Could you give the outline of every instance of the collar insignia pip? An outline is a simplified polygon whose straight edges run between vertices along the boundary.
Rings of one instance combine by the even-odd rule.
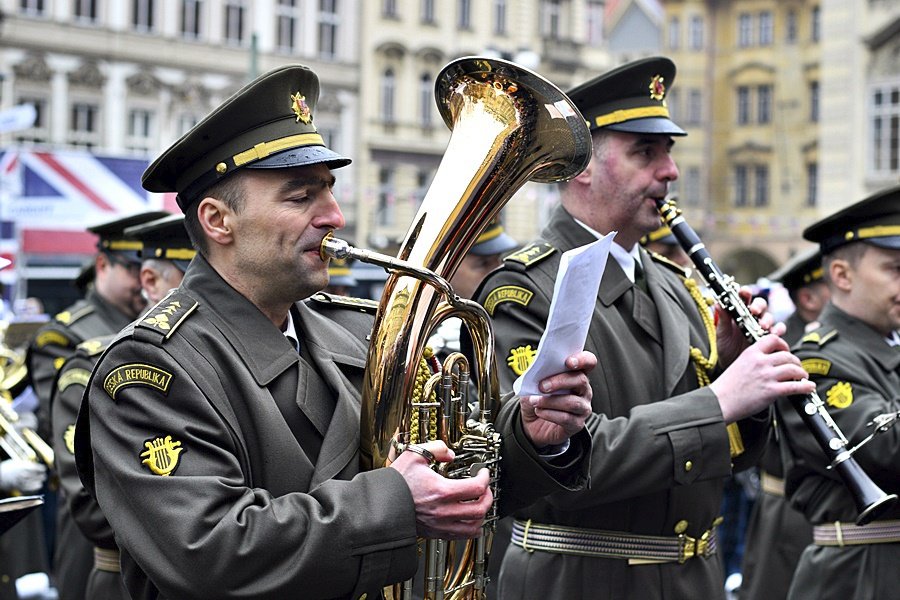
[[[650,96],[653,100],[661,101],[665,98],[666,90],[664,83],[664,77],[657,74],[652,79],[649,86]]]
[[[838,382],[829,389],[826,394],[826,401],[828,405],[840,409],[849,407],[853,401],[852,385],[848,382]]]
[[[291,107],[296,117],[296,123],[301,121],[309,125],[312,121],[311,111],[305,100],[305,97],[298,91],[297,93],[291,96]]]
[[[184,450],[181,446],[181,441],[173,441],[171,435],[167,435],[164,439],[158,437],[154,439],[144,442],[146,449],[140,456],[143,464],[147,465],[152,473],[162,476],[169,476],[175,471],[178,465],[180,453]]]
[[[530,366],[533,361],[536,354],[536,350],[532,350],[531,344],[511,349],[509,357],[507,359],[507,364],[515,374],[521,376]]]

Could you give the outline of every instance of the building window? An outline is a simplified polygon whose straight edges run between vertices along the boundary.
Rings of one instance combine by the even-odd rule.
[[[811,17],[811,40],[814,42],[820,42],[821,11],[819,6],[815,6],[812,10]]]
[[[435,24],[436,21],[435,16],[435,7],[434,0],[421,0],[421,12],[422,14],[421,19],[422,23],[427,24]]]
[[[506,0],[494,0],[493,6],[494,22],[494,33],[497,35],[506,35],[507,29],[507,4]]]
[[[808,163],[806,170],[807,179],[806,194],[806,207],[815,207],[817,204],[817,187],[818,167],[817,163]]]
[[[279,0],[276,9],[276,45],[278,50],[284,52],[291,52],[295,49],[296,35],[299,27],[300,15],[300,10],[297,6],[297,0]]]
[[[380,226],[392,226],[395,221],[395,203],[394,172],[392,168],[382,167],[379,172],[378,214],[377,220]]]
[[[87,22],[92,23],[97,21],[97,0],[74,0],[73,14],[76,21]]]
[[[396,88],[396,83],[394,71],[389,68],[384,73],[382,77],[381,88],[381,118],[385,123],[390,124],[395,123],[395,105],[394,107]]]
[[[690,166],[685,170],[684,181],[684,191],[682,197],[684,204],[688,206],[699,206],[701,198],[700,188],[701,176],[701,169],[695,166]]]
[[[677,123],[682,120],[681,93],[681,89],[676,87],[670,90],[666,95],[665,100],[671,120]]]
[[[99,142],[99,105],[87,102],[76,102],[71,105],[70,120],[70,143],[75,146],[90,148],[95,147]]]
[[[182,5],[182,12],[181,31],[184,37],[190,39],[199,39],[201,31],[202,0],[183,0]]]
[[[691,50],[702,50],[704,45],[704,22],[702,16],[693,16],[690,21],[689,30],[689,42]]]
[[[30,128],[16,132],[16,141],[20,143],[26,142],[35,143],[47,143],[49,140],[48,104],[45,98],[37,96],[27,96],[23,95],[18,98],[17,105],[28,104],[32,105],[35,109],[35,120],[33,124]]]
[[[669,18],[668,27],[668,48],[671,50],[677,50],[680,46],[680,20],[676,15]]]
[[[689,91],[686,119],[686,122],[690,124],[698,124],[702,122],[702,90],[694,88]]]
[[[458,19],[457,21],[458,29],[465,30],[471,29],[471,0],[458,0]]]
[[[129,112],[128,123],[128,139],[126,144],[129,150],[147,153],[153,146],[152,142],[155,135],[155,115],[152,111],[145,109],[133,109]]]
[[[757,92],[757,122],[760,124],[768,124],[771,120],[772,96],[772,85],[763,85],[758,87]]]
[[[177,130],[179,138],[185,134],[195,126],[199,122],[199,118],[195,114],[189,113],[181,113],[177,120]]]
[[[792,44],[796,42],[797,38],[797,16],[795,10],[792,9],[787,12],[786,19],[786,43]]]
[[[603,32],[604,28],[604,5],[602,1],[596,0],[590,0],[587,5],[587,42],[590,47],[602,47],[604,40]]]
[[[146,33],[154,31],[154,0],[133,0],[132,7],[132,25],[136,31]]]
[[[757,165],[754,170],[755,182],[754,206],[759,207],[764,207],[769,205],[769,175],[768,166],[762,165]]]
[[[44,16],[46,8],[46,4],[45,0],[20,0],[20,9],[21,13],[31,16]]]
[[[738,18],[738,47],[748,47],[752,45],[752,18],[750,14],[745,13],[741,13]]]
[[[338,11],[337,0],[320,0],[319,23],[319,56],[325,59],[333,59],[337,57],[338,41],[338,26],[340,21]]]
[[[397,4],[396,0],[383,0],[382,9],[382,17],[394,19],[398,18]]]
[[[540,7],[540,32],[542,37],[548,39],[560,39],[561,27],[561,5],[560,0],[541,0]]]
[[[758,23],[759,31],[759,46],[770,46],[773,42],[773,22],[772,13],[768,11],[763,11],[759,13]]]
[[[227,43],[234,45],[241,45],[244,39],[244,34],[246,14],[246,8],[243,1],[231,0],[225,4],[224,11],[224,38]]]
[[[423,73],[420,79],[419,84],[420,109],[421,123],[422,127],[429,129],[433,127],[434,107],[435,103],[433,90],[432,77],[429,73]]]
[[[748,168],[744,165],[736,165],[734,171],[735,182],[734,186],[735,194],[734,202],[736,207],[746,207],[748,204]]]
[[[871,101],[869,111],[872,116],[871,148],[872,164],[871,169],[876,176],[883,176],[896,177],[900,172],[900,84],[893,82],[889,84],[882,84],[872,89],[870,97]]]
[[[814,81],[810,83],[809,90],[810,114],[810,121],[815,122],[819,122],[819,110],[820,90],[818,81]]]
[[[748,86],[739,86],[737,89],[737,123],[741,125],[745,125],[750,123],[750,90]]]

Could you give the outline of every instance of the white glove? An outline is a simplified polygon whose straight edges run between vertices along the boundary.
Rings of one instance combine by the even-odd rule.
[[[44,465],[20,459],[10,459],[0,462],[0,488],[11,491],[16,490],[30,493],[39,491],[47,477],[47,471]]]
[[[18,413],[18,420],[13,423],[13,425],[17,432],[21,434],[24,429],[36,430],[38,425],[38,421],[35,413],[26,411]]]

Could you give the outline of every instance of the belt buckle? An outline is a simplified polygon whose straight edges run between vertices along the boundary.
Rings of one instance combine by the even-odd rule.
[[[678,535],[679,543],[679,556],[678,560],[679,564],[683,564],[688,560],[696,556],[701,556],[705,557],[710,555],[710,544],[711,530],[706,530],[699,539],[683,534]]]

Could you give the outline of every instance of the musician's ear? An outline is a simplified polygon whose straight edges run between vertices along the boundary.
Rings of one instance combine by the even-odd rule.
[[[832,285],[839,290],[845,292],[849,292],[852,287],[853,279],[853,268],[848,260],[841,258],[833,258],[828,265],[828,273],[829,279]]]

